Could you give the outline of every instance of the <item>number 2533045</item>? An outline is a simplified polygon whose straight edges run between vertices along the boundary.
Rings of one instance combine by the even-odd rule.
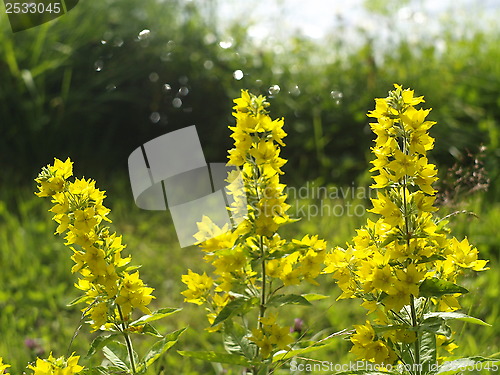
[[[5,2],[6,9],[6,13],[15,14],[32,14],[55,13],[61,13],[61,5],[59,2],[51,3],[31,3],[25,2],[21,3],[11,2]]]

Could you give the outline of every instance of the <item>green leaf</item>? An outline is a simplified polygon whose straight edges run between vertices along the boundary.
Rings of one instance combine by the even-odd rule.
[[[156,328],[148,323],[145,323],[142,330],[140,333],[143,334],[147,334],[155,337],[162,338],[163,338],[163,335],[160,334],[156,329]]]
[[[388,245],[397,239],[398,239],[398,235],[396,233],[392,233],[388,235],[385,240],[385,241],[379,246],[384,247]]]
[[[342,330],[342,331],[334,333],[323,339],[316,342],[305,348],[294,349],[286,351],[286,350],[279,351],[273,355],[272,363],[273,362],[281,361],[289,359],[296,356],[312,352],[329,347],[331,345],[336,343],[336,337],[347,334],[348,330]]]
[[[69,307],[78,304],[87,300],[92,297],[86,296],[88,295],[85,295],[78,297],[73,300],[66,305]]]
[[[485,322],[480,319],[473,317],[463,313],[455,312],[432,312],[424,315],[424,319],[430,318],[433,317],[437,317],[441,318],[445,320],[451,320],[453,319],[475,324],[486,326],[491,326],[491,325]]]
[[[271,298],[267,303],[268,306],[278,307],[289,304],[308,305],[310,306],[311,304],[306,298],[300,295],[290,294],[286,295],[276,295]]]
[[[129,324],[131,327],[140,325],[157,320],[161,319],[165,317],[173,314],[181,310],[182,309],[172,308],[165,308],[158,310],[149,315],[145,315]]]
[[[244,312],[251,306],[259,300],[256,298],[236,298],[230,302],[225,306],[223,308],[213,322],[212,327],[213,327],[229,318],[230,317],[235,314]]]
[[[110,344],[103,347],[103,354],[111,363],[114,366],[121,369],[123,371],[130,372],[129,367],[127,363],[129,362],[128,357],[127,350],[123,344],[116,342],[111,342]]]
[[[448,281],[436,278],[430,278],[432,279],[427,279],[422,282],[419,289],[421,296],[426,297],[440,297],[447,294],[453,294],[458,293],[463,294],[468,293],[468,290],[460,286]]]
[[[139,366],[137,370],[140,371],[143,369],[147,368],[159,358],[163,354],[171,348],[178,340],[179,336],[188,328],[182,328],[171,333],[167,335],[162,339],[156,342],[149,350],[146,354],[144,358],[143,363]]]
[[[227,352],[232,353],[236,353],[241,354],[248,358],[253,358],[255,355],[255,345],[252,345],[250,341],[247,336],[247,330],[242,326],[230,320],[226,320],[224,323],[224,348]]]
[[[424,332],[418,336],[420,336],[420,363],[422,366],[422,373],[427,374],[432,373],[435,368],[437,362],[436,341],[436,335],[431,332]]]
[[[389,331],[397,330],[402,329],[410,329],[411,326],[408,324],[392,324],[390,325],[372,325],[373,328],[376,333],[381,333]]]
[[[450,338],[452,332],[450,327],[447,326],[445,320],[439,317],[430,317],[426,319],[417,327],[419,332],[429,332],[438,335],[443,335]]]
[[[330,297],[325,295],[313,293],[307,293],[309,294],[304,294],[302,295],[306,300],[310,302],[318,300],[326,299]]]
[[[238,365],[248,367],[257,366],[262,363],[251,361],[240,355],[224,353],[219,353],[211,351],[178,351],[179,354],[185,357],[188,357],[200,359],[211,362],[215,362],[229,364]]]
[[[443,256],[438,254],[434,254],[429,257],[422,256],[417,262],[417,264],[426,263],[438,260],[443,260],[447,259]]]
[[[116,333],[114,334],[103,336],[99,336],[94,339],[90,346],[85,358],[89,358],[93,355],[104,346],[110,342],[120,334]]]
[[[486,370],[491,371],[492,374],[497,372],[499,368],[498,364],[500,360],[496,359],[491,359],[477,356],[475,357],[467,357],[445,362],[441,364],[437,370],[436,375],[450,375],[460,373],[467,371],[471,372],[475,370]]]

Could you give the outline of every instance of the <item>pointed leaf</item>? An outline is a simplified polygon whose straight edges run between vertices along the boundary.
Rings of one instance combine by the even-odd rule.
[[[123,345],[118,343],[113,343],[116,344],[112,350],[109,346],[104,346],[103,349],[103,353],[106,358],[110,361],[112,365],[119,368],[124,371],[128,372],[129,368],[127,364],[128,360],[126,357],[127,356],[123,357],[123,353],[119,350],[117,349],[119,345]]]
[[[155,327],[149,324],[147,322],[143,327],[140,333],[143,334],[147,334],[155,337],[162,338],[163,338],[163,335],[162,335],[158,332]]]
[[[279,351],[273,355],[272,363],[273,362],[281,361],[289,359],[293,357],[301,355],[322,349],[326,348],[333,344],[338,343],[336,340],[336,337],[348,334],[348,330],[343,330],[338,332],[334,333],[323,339],[313,343],[310,345],[304,348],[295,349],[291,350],[285,350]]]
[[[436,278],[431,278],[423,281],[420,286],[419,290],[421,296],[426,297],[440,297],[447,294],[454,294],[458,293],[463,294],[468,293],[468,290],[460,286],[448,281]]]
[[[224,323],[224,328],[223,332],[224,338],[224,349],[229,353],[235,353],[244,355],[247,358],[253,358],[255,355],[255,345],[252,345],[248,338],[247,331],[242,325],[236,323],[231,320],[226,320]]]
[[[313,293],[307,293],[309,294],[304,294],[302,295],[306,300],[310,302],[329,298],[330,297],[325,295]]]
[[[436,334],[429,332],[424,332],[418,336],[420,336],[420,363],[422,366],[422,374],[428,374],[432,373],[435,368],[437,362],[436,341]],[[451,329],[450,332],[451,335]]]
[[[452,332],[450,327],[447,326],[445,320],[441,318],[436,316],[437,317],[429,317],[422,322],[418,327],[419,332],[429,332],[438,335],[443,335],[450,338]]]
[[[486,326],[491,326],[491,325],[485,322],[480,319],[473,317],[463,313],[455,312],[432,312],[424,315],[424,319],[432,317],[437,317],[441,318],[445,320],[449,320],[453,319],[475,324]]]
[[[78,297],[73,300],[66,305],[69,307],[78,304],[87,300],[92,297],[86,296],[88,295],[85,295]]]
[[[155,343],[150,349],[144,358],[143,365],[138,367],[139,372],[143,367],[147,368],[159,358],[163,354],[171,348],[178,340],[179,336],[188,328],[182,328],[171,333],[167,335],[162,339]]]
[[[141,325],[145,323],[150,322],[161,319],[165,317],[173,314],[181,310],[182,309],[172,308],[164,308],[159,310],[158,310],[149,315],[145,315],[129,324],[130,327]]]
[[[312,304],[304,297],[300,295],[290,294],[287,295],[277,295],[272,297],[267,303],[268,306],[278,307],[289,304],[310,305]]]
[[[110,342],[120,334],[116,333],[114,334],[103,336],[99,336],[94,339],[90,346],[85,358],[89,358],[93,355],[104,346]]]
[[[230,302],[225,306],[223,308],[213,322],[212,327],[213,327],[229,318],[230,317],[235,314],[242,313],[259,300],[256,298],[236,298]]]

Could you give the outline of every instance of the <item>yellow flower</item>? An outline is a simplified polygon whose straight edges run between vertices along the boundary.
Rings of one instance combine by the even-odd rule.
[[[301,274],[299,270],[297,269],[293,269],[293,263],[289,261],[285,261],[283,266],[282,268],[282,272],[280,278],[285,286],[294,285],[299,285],[300,283],[300,278]]]
[[[402,214],[400,208],[385,195],[379,192],[377,194],[378,199],[372,199],[373,208],[367,211],[379,214],[383,216],[386,223],[392,226],[397,226],[401,222],[402,218]]]
[[[415,179],[415,183],[417,183],[421,190],[427,194],[433,195],[437,192],[433,189],[431,185],[439,178],[436,177],[437,173],[434,164],[428,164],[427,158],[423,157],[418,159],[416,169],[417,167],[417,174]]]
[[[383,304],[390,310],[399,311],[406,305],[410,304],[410,291],[406,284],[401,283],[397,283],[390,291],[389,295],[383,300]]]
[[[98,221],[94,207],[88,207],[83,210],[79,209],[74,211],[74,221],[73,226],[78,230],[85,232],[88,232],[95,227],[94,226],[98,224]]]
[[[187,290],[180,293],[185,296],[185,301],[187,302],[194,303],[200,305],[204,303],[209,292],[213,284],[213,279],[208,276],[205,272],[201,275],[194,272],[189,269],[188,271],[188,275],[182,275],[182,282],[186,284],[188,288]]]
[[[33,375],[70,375],[80,373],[85,367],[78,365],[79,356],[74,356],[73,354],[67,359],[63,358],[65,357],[54,358],[51,352],[47,359],[43,359],[37,358],[35,366],[29,365],[28,364],[28,368],[33,371]]]
[[[375,288],[389,294],[393,288],[393,279],[391,267],[388,265],[386,265],[382,268],[378,268],[373,272],[372,283],[373,288]]]
[[[261,317],[259,320],[262,324],[266,326],[270,326],[270,327],[276,324],[277,315],[276,313],[272,313],[265,317]]]
[[[271,328],[270,334],[269,338],[271,343],[275,345],[280,349],[285,350],[283,349],[288,349],[289,345],[295,340],[290,336],[290,327],[280,327],[275,323]]]
[[[416,332],[405,329],[401,329],[396,331],[396,339],[398,342],[402,342],[408,344],[415,342],[417,338],[417,336]]]
[[[50,171],[56,176],[59,176],[65,179],[69,178],[73,173],[73,161],[72,163],[69,157],[63,162],[55,157],[54,161],[54,165],[53,166],[49,166]]]
[[[418,297],[419,293],[419,289],[418,285],[425,275],[425,271],[419,271],[414,264],[410,264],[405,271],[400,269],[395,272],[399,281],[403,283],[408,290],[408,292],[414,296],[414,297]]]
[[[273,345],[270,338],[266,335],[264,335],[260,329],[256,328],[252,329],[252,335],[249,339],[253,342],[259,347],[261,355],[265,359],[269,357],[272,351],[273,347]]]
[[[107,304],[103,302],[99,302],[91,306],[90,310],[88,314],[92,320],[91,327],[92,325],[93,331],[95,331],[99,329],[107,322],[108,318],[108,308]]]
[[[389,163],[387,167],[394,172],[395,176],[395,180],[397,181],[406,176],[412,177],[416,173],[415,157],[413,156],[407,155],[403,153],[397,149],[394,153],[394,160]]]
[[[375,337],[375,331],[368,320],[365,325],[354,325],[355,333],[351,337],[351,341],[355,344],[362,346],[366,346],[370,344],[374,341]]]
[[[3,374],[6,370],[8,368],[12,366],[8,364],[4,364],[3,362],[3,358],[1,357],[0,357],[0,374]]]
[[[397,358],[393,350],[383,341],[378,340],[366,347],[366,358],[376,363],[381,364],[391,365]]]

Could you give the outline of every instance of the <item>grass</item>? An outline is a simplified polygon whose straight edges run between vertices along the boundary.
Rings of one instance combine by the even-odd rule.
[[[79,306],[67,307],[68,303],[79,295],[73,284],[76,279],[71,273],[70,250],[63,245],[63,239],[52,236],[56,225],[50,220],[49,203],[32,195],[34,185],[16,189],[3,189],[0,195],[0,263],[3,267],[0,273],[0,332],[3,337],[9,337],[9,343],[2,339],[0,343],[0,354],[5,361],[12,364],[12,373],[21,373],[28,362],[35,360],[37,355],[47,355],[51,351],[58,356],[74,351],[84,356],[93,337],[85,324],[69,349],[68,345],[80,321]],[[116,179],[108,184],[98,181],[97,185],[108,191],[107,206],[111,208],[114,229],[123,234],[134,264],[142,264],[141,278],[155,288],[156,306],[183,307],[183,311],[164,320],[158,328],[165,332],[186,326],[190,327],[175,348],[179,350],[223,350],[219,338],[206,332],[207,323],[203,309],[183,303],[181,276],[189,267],[198,272],[208,268],[202,261],[201,251],[197,247],[180,248],[168,212],[142,211],[135,206],[126,179]],[[496,202],[484,202],[480,196],[468,201],[461,209],[475,210],[481,219],[473,219],[465,215],[453,217],[452,227],[457,238],[467,235],[482,253],[491,258],[491,271],[469,276],[463,281],[471,292],[463,300],[465,311],[490,323],[492,327],[455,325],[456,341],[460,346],[455,355],[485,355],[500,352],[499,292],[498,253],[500,214],[500,204]],[[294,318],[303,318],[308,334],[320,337],[364,321],[364,310],[353,300],[334,302],[339,292],[332,281],[325,276],[320,287],[309,286],[299,291],[325,294],[332,297],[318,302],[313,310],[292,306],[286,315],[291,326]],[[286,226],[283,235],[298,238],[307,233],[318,234],[328,241],[329,245],[343,245],[367,218],[354,215],[334,216],[315,216]],[[197,360],[181,358],[174,350],[164,357],[150,374],[165,373],[194,374],[221,373],[222,367]],[[353,358],[348,355],[349,343],[340,337],[337,343],[315,355],[315,359],[345,364]],[[351,201],[347,198],[335,200],[335,204],[346,207],[347,203],[369,206],[367,201],[362,199]],[[292,203],[293,209],[318,203],[313,200],[302,199]],[[138,347],[139,352],[147,348],[148,342],[140,341]],[[35,340],[36,344],[29,348],[25,340]],[[229,375],[238,373],[236,369],[225,369]]]

